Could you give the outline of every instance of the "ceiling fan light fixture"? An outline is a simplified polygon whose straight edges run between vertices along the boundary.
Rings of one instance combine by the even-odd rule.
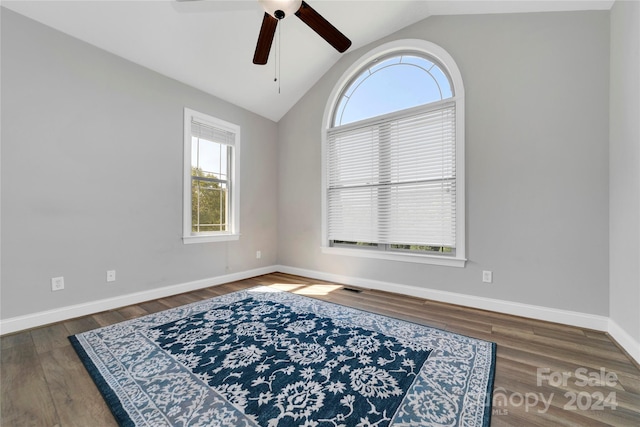
[[[292,15],[300,9],[303,0],[258,0],[266,12],[279,20]]]

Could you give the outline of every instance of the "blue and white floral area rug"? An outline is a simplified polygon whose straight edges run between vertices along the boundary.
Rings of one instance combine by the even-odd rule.
[[[495,344],[286,292],[260,287],[229,294],[72,336],[70,340],[103,395],[119,424],[123,426],[158,426],[367,427],[404,426],[489,426],[495,359]]]

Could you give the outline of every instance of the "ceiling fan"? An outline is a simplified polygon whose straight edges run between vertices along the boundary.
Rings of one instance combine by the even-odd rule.
[[[265,10],[253,59],[253,64],[263,65],[267,63],[269,55],[274,38],[276,29],[279,21],[292,15],[296,15],[299,18],[332,46],[341,53],[345,52],[352,44],[350,40],[308,4],[303,0],[257,0]],[[239,2],[219,2],[218,4],[228,4],[227,8],[236,9]],[[190,3],[202,3],[198,0],[175,0],[179,3],[187,4]],[[247,7],[245,2],[243,8]]]
[[[341,53],[347,50],[351,45],[351,41],[343,34],[303,0],[258,0],[265,10],[263,19],[253,59],[253,64],[263,65],[267,63],[278,22],[287,17],[294,14],[337,50]]]

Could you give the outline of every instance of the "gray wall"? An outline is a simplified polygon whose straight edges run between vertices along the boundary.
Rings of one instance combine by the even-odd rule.
[[[279,260],[282,265],[325,272],[608,316],[609,245],[608,224],[609,12],[591,12],[431,17],[368,46],[345,55],[279,123]],[[382,43],[403,38],[420,38],[436,43],[451,53],[460,68],[466,91],[466,128],[467,266],[463,269],[321,254],[321,121],[329,94],[344,71],[362,55]],[[481,283],[482,270],[494,270],[494,284]]]
[[[276,264],[608,316],[609,312],[609,12],[597,12],[431,17],[380,41],[345,55],[277,125],[270,121],[2,9],[2,319]],[[457,62],[466,85],[467,179],[467,268],[461,269],[326,255],[320,253],[320,133],[322,116],[330,92],[344,71],[365,52],[382,43],[400,38],[422,38],[443,46]],[[182,109],[184,105],[242,126],[242,238],[237,242],[183,246],[181,238]],[[618,289],[612,282],[611,315],[637,337],[624,293],[637,291],[638,273],[622,271],[612,263],[611,279],[622,283]],[[623,14],[612,17],[613,37],[624,37]],[[49,279],[65,275],[66,290],[52,294]],[[612,92],[612,107],[626,111],[629,101]],[[494,270],[494,284],[481,284],[483,269]],[[612,163],[626,162],[638,147],[633,145]],[[106,285],[105,270],[117,269],[118,281]],[[622,233],[612,233],[611,245],[627,241]],[[622,72],[626,65],[615,68],[615,51],[612,47],[612,73]],[[612,202],[611,219],[625,209]],[[639,228],[637,206],[630,227]],[[254,258],[258,248],[264,253],[261,261]],[[633,133],[617,139],[633,142]],[[623,194],[640,194],[631,186]]]
[[[1,279],[2,319],[238,272],[275,264],[277,253],[276,217],[277,213],[277,125],[271,121],[86,44],[2,8],[2,166],[2,258]],[[185,106],[242,126],[241,187],[241,238],[237,242],[184,245],[182,241],[182,125]],[[66,290],[51,293],[50,277],[64,276]],[[104,272],[109,269],[117,270],[117,281],[107,285]],[[255,260],[255,250],[262,250],[262,260]]]
[[[610,317],[639,344],[640,342],[640,130],[640,2],[616,1],[611,11],[611,68],[610,101],[611,105],[610,120],[610,260]]]

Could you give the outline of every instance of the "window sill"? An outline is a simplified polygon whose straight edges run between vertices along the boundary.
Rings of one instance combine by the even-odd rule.
[[[206,243],[215,242],[232,241],[239,240],[240,234],[215,234],[210,235],[195,235],[183,236],[183,244],[189,244]]]
[[[445,256],[390,252],[362,249],[354,249],[322,246],[322,253],[327,254],[379,259],[394,261],[416,263],[436,265],[464,268],[467,259],[463,258]]]

